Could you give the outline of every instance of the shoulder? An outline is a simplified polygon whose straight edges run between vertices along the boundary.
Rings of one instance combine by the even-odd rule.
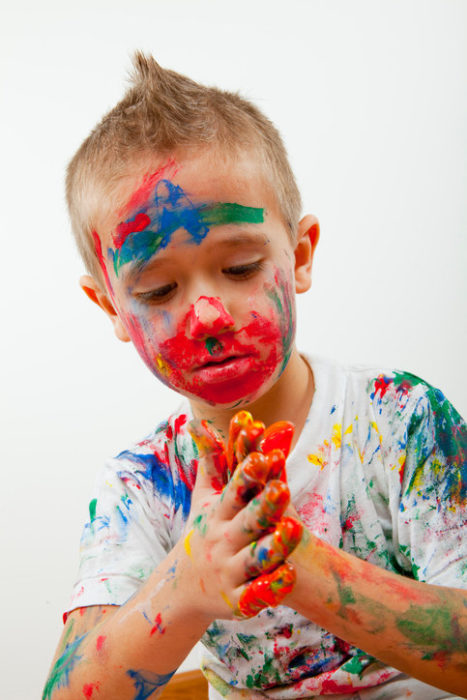
[[[177,410],[147,435],[132,444],[107,461],[103,475],[107,483],[118,481],[134,494],[138,494],[140,499],[144,493],[152,501],[154,497],[166,503],[177,511],[180,507],[184,514],[188,510],[196,475],[197,459],[196,448],[186,427],[192,417],[188,402],[184,401]]]

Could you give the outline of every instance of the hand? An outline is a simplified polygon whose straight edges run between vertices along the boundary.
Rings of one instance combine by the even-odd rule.
[[[182,543],[191,563],[190,587],[197,586],[197,604],[214,619],[256,615],[264,607],[277,605],[292,588],[295,580],[294,568],[285,559],[297,545],[302,535],[302,524],[293,518],[283,515],[290,502],[290,494],[285,479],[285,457],[279,449],[272,449],[267,453],[251,452],[237,464],[232,478],[221,491],[222,485],[226,478],[229,460],[232,466],[246,451],[245,446],[254,447],[264,443],[264,425],[254,423],[255,434],[252,439],[252,432],[238,427],[239,421],[234,419],[231,429],[227,455],[222,440],[205,421],[190,424],[190,431],[197,445],[200,456],[197,479],[193,493],[191,510]],[[241,436],[240,448],[236,439]]]

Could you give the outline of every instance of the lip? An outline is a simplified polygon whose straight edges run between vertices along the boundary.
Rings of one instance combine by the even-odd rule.
[[[251,369],[253,358],[251,355],[230,355],[223,358],[210,359],[205,363],[196,367],[193,371],[195,377],[204,383],[214,383],[232,380],[238,377]]]

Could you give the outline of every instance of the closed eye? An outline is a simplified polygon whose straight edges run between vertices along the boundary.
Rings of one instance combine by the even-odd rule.
[[[247,264],[233,266],[223,269],[222,272],[228,276],[238,279],[246,279],[252,276],[257,272],[263,269],[264,265],[262,261],[256,261],[251,263]]]
[[[140,292],[135,295],[138,300],[147,303],[155,303],[160,302],[167,301],[170,297],[172,293],[177,287],[177,283],[171,283],[155,289],[145,292]]]

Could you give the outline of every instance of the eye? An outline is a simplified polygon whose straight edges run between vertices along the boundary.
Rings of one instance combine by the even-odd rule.
[[[172,283],[163,286],[156,289],[145,292],[140,292],[135,294],[136,299],[144,303],[161,303],[166,301],[171,298],[172,294],[177,287],[177,283]]]
[[[264,266],[262,261],[256,261],[251,263],[233,266],[226,268],[222,270],[223,273],[236,279],[247,279],[252,276],[257,272],[263,269]]]

